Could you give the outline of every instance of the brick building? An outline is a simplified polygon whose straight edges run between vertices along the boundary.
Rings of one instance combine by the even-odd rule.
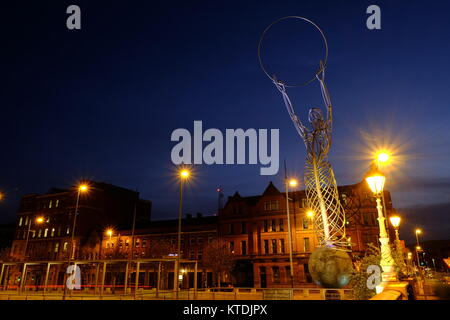
[[[235,282],[236,286],[265,287],[285,287],[291,285],[287,218],[286,211],[286,192],[280,192],[271,181],[261,196],[243,197],[237,192],[229,198],[224,208],[219,215],[219,238],[223,239],[229,243],[230,250],[235,253],[238,261],[235,272]],[[337,187],[346,213],[346,236],[354,259],[363,253],[368,243],[378,244],[379,231],[375,201],[366,183],[362,182],[354,185]],[[304,190],[289,192],[294,270],[294,277],[295,285],[304,285],[312,282],[307,267],[309,257],[318,243],[314,233],[312,221],[306,214],[309,209],[306,203],[306,195]],[[392,204],[389,192],[385,190],[384,197],[388,217],[393,211]]]
[[[81,261],[83,284],[98,283],[100,265],[105,265],[102,277],[113,288],[130,285],[138,272],[138,286],[148,288],[155,287],[160,274],[160,289],[173,289],[174,275],[173,268],[177,250],[178,220],[150,221],[151,202],[140,199],[137,192],[102,183],[91,182],[90,192],[80,198],[75,239],[75,259]],[[213,286],[213,273],[203,263],[205,248],[216,239],[226,243],[236,262],[234,269],[223,281],[241,287],[291,287],[289,253],[288,230],[286,211],[286,195],[271,182],[261,195],[244,197],[237,192],[230,197],[217,216],[188,215],[182,220],[181,249],[181,287],[192,287],[194,276],[193,263],[198,262],[197,277],[199,287]],[[42,195],[28,195],[23,197],[18,215],[15,236],[12,246],[10,260],[44,261],[58,261],[59,265],[51,266],[48,284],[62,286],[71,234],[71,225],[75,209],[76,191],[53,189]],[[379,230],[375,200],[365,182],[337,187],[346,213],[346,237],[354,259],[364,253],[368,243],[378,244]],[[306,214],[307,210],[305,190],[289,192],[295,286],[313,286],[307,267],[309,257],[317,245],[312,222]],[[46,263],[28,268],[26,284],[43,285]],[[20,268],[15,272],[9,267],[0,284],[14,284],[20,274]],[[383,196],[388,217],[394,212],[389,192],[385,191]],[[38,225],[33,220],[38,216],[44,216],[46,221]],[[29,243],[25,254],[26,231],[30,230]],[[136,207],[136,228],[132,230],[135,203]],[[125,281],[125,274],[131,277]],[[110,227],[111,233],[104,232]]]

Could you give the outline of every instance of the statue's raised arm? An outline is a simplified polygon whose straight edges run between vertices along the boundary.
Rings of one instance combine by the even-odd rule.
[[[273,75],[272,80],[274,84],[283,96],[283,100],[290,116],[292,120],[293,121],[297,131],[302,138],[306,138],[308,131],[307,127],[304,126],[299,118],[295,113],[293,105],[286,91],[286,87],[284,83],[283,82],[278,80],[275,76],[274,77]]]
[[[320,71],[316,76],[320,84],[322,96],[324,103],[324,104],[327,109],[327,115],[326,122],[328,130],[331,130],[332,126],[332,105],[330,95],[326,86],[325,81],[325,69],[324,65],[322,61],[320,61]]]

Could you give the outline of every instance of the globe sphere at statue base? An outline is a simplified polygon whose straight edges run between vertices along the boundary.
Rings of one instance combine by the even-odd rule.
[[[341,288],[349,283],[351,274],[353,270],[351,258],[349,256],[345,251],[339,250],[333,247],[324,246],[316,249],[311,255],[308,264],[309,273],[310,273],[313,280],[316,284],[324,288]]]

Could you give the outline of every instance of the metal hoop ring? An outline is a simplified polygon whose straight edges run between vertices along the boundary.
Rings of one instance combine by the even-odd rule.
[[[286,16],[279,19],[273,22],[265,29],[261,35],[258,45],[258,57],[260,66],[262,70],[266,75],[268,77],[273,80],[272,76],[269,75],[263,62],[261,56],[261,52],[262,44],[265,35],[270,28],[274,25],[283,20],[292,18],[299,19],[303,20],[313,25],[320,33],[324,41],[325,47],[325,59],[322,66],[316,73],[313,78],[305,82],[297,84],[283,84],[287,87],[298,87],[305,86],[316,80],[316,75],[318,75],[324,70],[325,70],[328,57],[328,44],[325,35],[318,25],[306,18],[298,16]]]

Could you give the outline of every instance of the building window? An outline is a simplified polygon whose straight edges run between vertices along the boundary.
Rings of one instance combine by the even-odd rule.
[[[22,222],[23,218],[21,217],[20,216],[19,222],[19,226],[22,226]]]
[[[203,246],[203,238],[202,237],[198,237],[197,240],[197,242],[199,246]]]
[[[198,260],[202,260],[203,254],[203,250],[202,249],[198,249]]]
[[[285,253],[285,244],[284,239],[280,239],[280,249],[281,253]]]
[[[280,281],[280,268],[276,266],[274,267],[272,267],[273,277],[273,282],[275,283],[279,283]]]
[[[276,254],[277,252],[277,241],[276,239],[272,239],[272,253]]]
[[[58,208],[59,204],[59,200],[56,200],[55,207],[56,208]]]
[[[279,221],[279,231],[284,231],[284,221],[285,220],[281,219]]]
[[[55,229],[56,228],[52,228],[51,233],[51,237],[54,237]]]
[[[234,253],[234,241],[230,241],[229,245],[230,249],[230,252],[233,253]]]
[[[27,230],[26,232],[24,229],[22,239],[25,239],[26,237]]]
[[[57,235],[60,236],[61,234],[61,227],[58,227],[58,231]]]
[[[271,230],[272,232],[276,232],[276,221],[275,219],[271,221]]]
[[[268,222],[269,221],[265,220],[263,222],[263,228],[264,232],[268,232]]]
[[[269,250],[269,244],[268,240],[264,240],[264,250],[265,254],[269,254],[270,253]]]
[[[52,200],[50,200],[49,205],[49,209],[53,208],[52,207]]]
[[[291,271],[290,266],[285,266],[285,270],[286,278],[288,281],[292,281],[291,276]]]
[[[309,222],[308,218],[304,217],[303,216],[302,223],[303,229],[308,229],[309,227]]]
[[[305,252],[309,252],[310,250],[310,239],[308,238],[304,238],[304,250]]]
[[[59,242],[56,242],[55,245],[54,252],[57,253],[58,253],[59,249]]]
[[[66,234],[69,234],[70,232],[70,227],[68,226],[67,225]]]
[[[42,229],[39,229],[38,234],[38,238],[40,238],[42,234]]]
[[[135,243],[135,247],[138,248],[140,247],[140,239],[138,239],[140,238],[136,239]]]
[[[247,250],[246,241],[244,240],[242,241],[241,242],[241,253],[242,255],[246,255],[247,254]]]
[[[274,200],[276,201],[272,201],[264,202],[264,209],[265,211],[269,211],[278,210],[279,208],[278,200]]]
[[[44,237],[47,237],[48,235],[48,229],[47,227],[44,231]]]
[[[64,242],[63,249],[65,251],[67,251],[68,242]]]
[[[307,199],[306,198],[302,198],[301,203],[301,207],[303,208],[307,207]]]
[[[231,225],[229,224],[225,224],[224,227],[224,233],[228,235],[229,234],[231,234]]]
[[[342,202],[343,200],[344,205],[347,205],[347,196],[344,192],[341,196],[342,198]]]
[[[194,250],[190,250],[189,253],[189,259],[195,259],[195,255]]]
[[[29,217],[27,216],[25,220],[25,226],[27,226],[28,225]]]
[[[242,222],[241,225],[241,232],[242,234],[246,234],[247,232],[247,226],[246,222]]]
[[[142,243],[142,247],[145,248],[146,248],[147,241],[145,240],[143,240]]]

